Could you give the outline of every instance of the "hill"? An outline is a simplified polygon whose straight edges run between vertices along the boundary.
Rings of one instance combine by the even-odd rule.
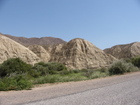
[[[32,64],[36,63],[40,61],[40,58],[38,57],[31,51],[29,49],[18,43],[9,38],[2,35],[0,35],[0,63],[1,63],[6,60],[10,58],[20,58],[24,61],[30,64]]]
[[[129,58],[133,57],[138,56],[140,55],[140,42],[134,42],[134,43],[119,45],[117,45],[110,48],[104,50],[105,53],[110,54],[115,57],[119,59],[124,58]]]
[[[27,62],[28,63],[36,63],[40,61],[47,62],[58,62],[64,64],[70,69],[92,69],[96,68],[105,67],[109,66],[113,61],[117,60],[117,59],[109,54],[107,54],[102,50],[98,48],[91,43],[83,39],[77,38],[72,40],[68,42],[62,41],[59,40],[57,44],[54,40],[53,44],[46,45],[44,44],[48,44],[51,40],[47,42],[46,43],[46,39],[48,40],[50,39],[44,38],[25,38],[10,36],[8,35],[10,37],[12,37],[11,39],[7,37],[6,38],[7,35],[0,35],[1,37],[0,49],[1,53],[1,62],[9,58],[18,57]],[[41,40],[44,40],[45,43],[41,42]],[[13,41],[16,40],[18,40],[17,42]],[[23,45],[19,44],[20,43],[24,44]],[[14,39],[14,40],[12,40],[13,37]],[[24,47],[27,46],[29,47]]]
[[[72,69],[90,69],[102,67],[105,67],[112,63],[112,62],[117,59],[113,57],[113,56],[105,54],[102,50],[98,48],[91,43],[83,39],[77,38],[78,39],[74,39],[65,44],[56,46],[50,51],[51,57],[50,61],[53,62],[59,62],[64,64],[68,67]]]

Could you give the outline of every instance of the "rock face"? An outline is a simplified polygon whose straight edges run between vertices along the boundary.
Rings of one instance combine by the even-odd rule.
[[[112,63],[116,59],[110,55],[105,54],[104,52],[95,46],[91,43],[83,39],[76,38],[78,39],[74,39],[67,43],[63,45],[59,45],[55,47],[51,50],[51,57],[50,61],[53,62],[53,61],[58,62],[65,64],[68,68],[73,69],[89,69],[103,67],[107,66]]]
[[[32,64],[36,63],[40,61],[40,58],[38,57],[31,51],[27,48],[14,41],[13,40],[2,35],[0,35],[0,63],[1,63],[6,60],[10,58],[14,58],[18,57],[22,59],[24,61],[30,64]]]
[[[140,42],[135,42],[133,43],[121,45],[117,45],[111,48],[105,49],[104,52],[108,54],[110,54],[115,57],[119,59],[124,58],[129,58],[133,57],[138,56],[140,55]]]
[[[41,61],[46,62],[48,62],[50,59],[50,55],[42,46],[38,45],[32,45],[28,47],[31,51],[33,51],[40,59],[41,57]]]
[[[36,38],[32,38],[18,37],[13,36],[9,35],[1,34],[21,44],[25,46],[36,45],[46,46],[47,45],[52,45],[66,43],[65,41],[59,38],[48,37]]]

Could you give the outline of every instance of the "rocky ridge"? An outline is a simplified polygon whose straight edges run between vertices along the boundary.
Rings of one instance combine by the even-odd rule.
[[[140,56],[140,42],[134,42],[134,43],[119,45],[117,45],[110,48],[104,50],[105,53],[110,54],[115,57],[119,59],[124,58],[130,58],[138,56]]]
[[[0,34],[3,35],[21,44],[27,47],[27,46],[34,45],[39,45],[43,46],[54,45],[65,43],[67,43],[65,41],[59,38],[49,37],[34,38],[30,38],[20,37],[13,36],[5,34]]]

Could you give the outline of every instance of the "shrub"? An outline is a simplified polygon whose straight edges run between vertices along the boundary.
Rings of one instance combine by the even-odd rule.
[[[84,76],[88,78],[89,79],[93,79],[98,78],[105,77],[109,75],[107,68],[101,68],[97,69],[93,69],[87,70],[82,71]]]
[[[62,64],[54,62],[46,63],[42,62],[38,62],[40,63],[35,64],[33,68],[33,69],[35,73],[36,75],[36,73],[41,76],[51,74],[59,74],[67,70],[66,66]]]
[[[138,69],[131,63],[127,63],[126,61],[120,60],[121,61],[114,62],[111,66],[110,68],[109,66],[109,71],[110,75],[119,74],[123,74],[127,72],[137,71]]]
[[[28,75],[32,77],[36,78],[42,75],[40,71],[38,71],[35,69],[30,69],[32,70],[28,71]]]
[[[49,70],[49,74],[57,74],[62,72],[66,70],[67,70],[66,66],[60,63],[52,62],[48,63],[47,62],[47,66]]]
[[[32,70],[31,71],[30,75],[34,76],[32,77],[37,77],[45,75],[49,74],[48,73],[48,68],[44,62],[40,62],[36,64],[35,64]]]
[[[26,73],[26,72],[31,70],[32,66],[31,65],[24,62],[20,59],[18,58],[13,58],[9,59],[3,62],[0,66],[0,75],[1,77],[14,75],[19,74]]]
[[[84,69],[80,72],[83,72],[83,75],[88,78],[92,77],[91,76],[95,71],[96,70],[88,69]]]
[[[61,75],[68,75],[73,73],[77,74],[75,73],[80,73],[82,71],[80,70],[65,70],[61,72]]]
[[[32,87],[32,83],[30,82],[26,76],[27,75],[17,75],[19,76],[12,77],[8,78],[10,77],[5,77],[1,79],[0,80],[0,91],[13,90],[17,90],[30,89]]]
[[[108,69],[105,67],[103,67],[98,70],[104,73],[108,72]]]
[[[138,57],[132,58],[131,61],[134,65],[140,68],[140,56]]]

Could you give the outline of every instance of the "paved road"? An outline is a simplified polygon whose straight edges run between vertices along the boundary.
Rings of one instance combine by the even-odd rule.
[[[99,79],[87,81],[75,82],[65,83],[52,85],[40,87],[41,88],[35,88],[32,90],[26,91],[28,90],[21,91],[1,92],[0,93],[0,105],[140,105],[140,72],[136,72],[138,73],[133,73],[125,75],[120,76],[116,76]]]

